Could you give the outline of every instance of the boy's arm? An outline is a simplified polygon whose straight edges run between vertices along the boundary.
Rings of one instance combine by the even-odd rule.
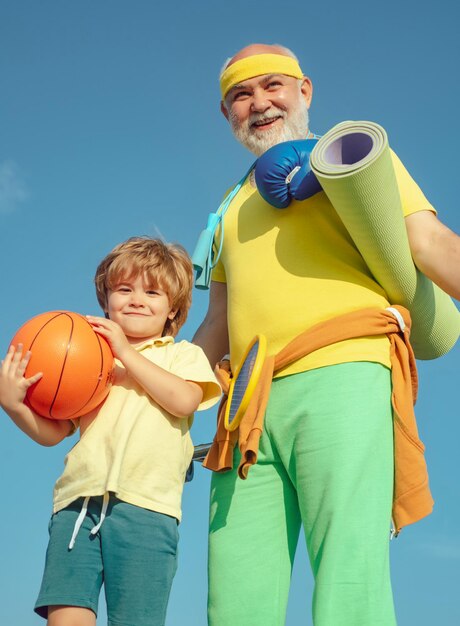
[[[431,211],[420,211],[407,216],[405,220],[412,256],[417,267],[428,277],[449,295],[460,301],[460,237],[443,224]]]
[[[111,320],[100,317],[87,316],[88,321],[93,325],[94,330],[105,337],[111,346],[113,353],[122,363],[124,367],[153,400],[169,413],[179,418],[188,417],[196,411],[203,397],[203,388],[197,383],[185,380],[166,370],[147,359],[130,345],[120,326]]]
[[[67,420],[51,420],[38,415],[23,403],[28,388],[40,380],[42,373],[36,373],[33,377],[25,378],[24,374],[32,353],[28,352],[22,357],[22,346],[18,344],[17,349],[11,345],[7,354],[1,364],[0,373],[0,405],[18,427],[26,434],[36,442],[44,446],[50,446],[55,445],[69,435],[72,428],[71,422]]]
[[[185,380],[150,361],[128,344],[129,348],[118,358],[131,375],[143,388],[153,400],[169,413],[179,418],[188,417],[196,411],[203,397],[203,388],[197,383]]]

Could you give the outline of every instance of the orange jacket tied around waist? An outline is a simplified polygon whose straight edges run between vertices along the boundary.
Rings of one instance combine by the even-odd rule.
[[[216,435],[203,465],[216,472],[227,471],[233,468],[233,449],[237,442],[242,455],[238,470],[239,478],[246,479],[251,465],[257,462],[258,447],[273,376],[294,361],[318,349],[337,342],[365,336],[387,335],[390,343],[394,440],[394,458],[395,462],[393,508],[392,515],[396,533],[403,527],[419,520],[433,511],[433,502],[428,483],[428,476],[423,443],[419,440],[414,410],[418,386],[417,373],[414,354],[409,341],[411,321],[409,312],[396,304],[388,309],[371,308],[348,313],[318,324],[297,336],[276,355],[266,356],[261,375],[246,412],[238,428],[232,432],[225,430],[224,417],[227,395],[223,397],[219,409]],[[226,395],[230,382],[230,373],[223,362],[217,365],[216,374]],[[397,318],[397,314],[404,322],[402,331]]]

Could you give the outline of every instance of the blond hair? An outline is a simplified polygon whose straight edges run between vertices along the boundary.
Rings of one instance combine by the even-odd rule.
[[[152,287],[157,287],[163,290],[168,296],[171,309],[176,311],[174,318],[166,321],[162,336],[169,335],[175,336],[186,320],[191,303],[191,295],[193,283],[193,268],[189,255],[180,244],[166,243],[161,240],[148,237],[133,237],[116,246],[100,263],[97,268],[94,280],[98,302],[103,310],[107,309],[108,292],[113,289],[120,280],[136,278],[141,275]]]

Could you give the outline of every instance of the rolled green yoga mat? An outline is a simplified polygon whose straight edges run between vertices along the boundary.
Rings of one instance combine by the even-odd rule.
[[[387,294],[391,304],[400,304],[409,309],[412,319],[411,341],[416,357],[420,359],[433,359],[445,354],[455,345],[460,333],[460,314],[450,297],[435,285],[414,266],[410,251],[396,178],[392,163],[387,135],[383,128],[373,122],[343,122],[332,129],[319,140],[311,155],[311,167],[372,273]]]

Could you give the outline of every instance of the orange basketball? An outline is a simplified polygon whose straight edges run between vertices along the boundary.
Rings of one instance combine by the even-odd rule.
[[[44,417],[58,420],[81,416],[91,411],[105,400],[112,383],[114,358],[107,340],[95,332],[83,315],[66,311],[53,311],[38,315],[27,322],[18,330],[11,343],[15,346],[22,342],[25,351],[30,350],[32,354],[25,373],[26,378],[38,372],[43,372],[43,377],[28,389],[25,401],[36,413]]]

